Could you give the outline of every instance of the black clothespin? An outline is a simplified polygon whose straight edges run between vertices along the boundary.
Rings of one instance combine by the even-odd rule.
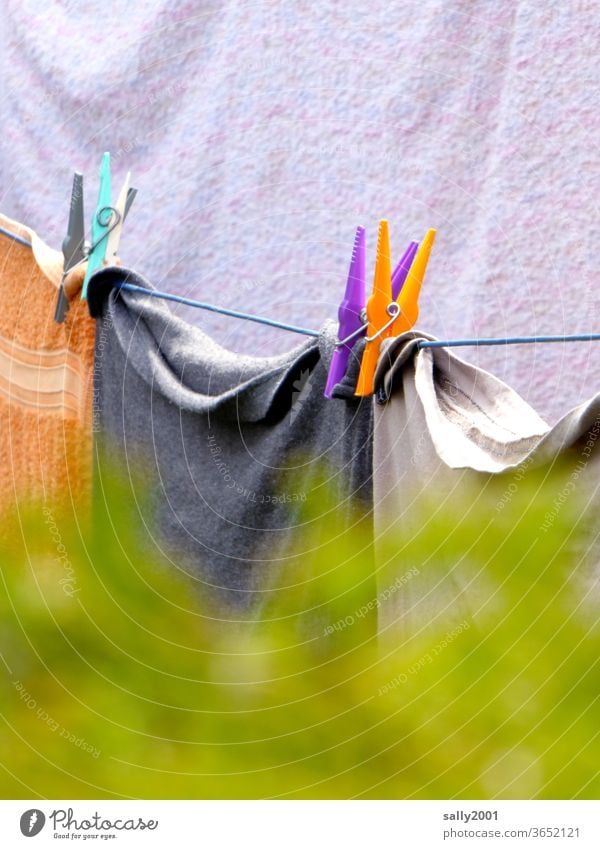
[[[57,297],[54,320],[58,323],[62,323],[65,319],[69,306],[69,302],[64,291],[64,280],[69,271],[85,260],[86,256],[85,243],[83,190],[83,175],[75,171],[73,179],[68,227],[67,233],[62,244],[62,250],[64,258],[63,275]]]

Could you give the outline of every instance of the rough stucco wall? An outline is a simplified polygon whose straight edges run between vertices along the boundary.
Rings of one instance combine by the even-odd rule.
[[[600,296],[591,276],[598,243],[597,213],[597,9],[591,0],[573,3],[521,1],[498,5],[478,0],[350,3],[337,0],[215,3],[47,2],[4,0],[1,29],[3,63],[0,210],[35,228],[41,237],[59,247],[66,224],[72,170],[85,171],[87,214],[91,214],[101,151],[112,150],[116,189],[129,168],[140,191],[123,235],[122,260],[172,290],[313,327],[335,314],[343,290],[355,225],[367,225],[372,258],[378,217],[389,217],[395,255],[430,225],[439,231],[422,298],[420,327],[441,336],[596,331]],[[600,388],[600,343],[462,351],[462,356],[487,367],[514,386],[550,421]],[[297,345],[297,336],[191,310],[185,314],[234,349],[265,354]]]

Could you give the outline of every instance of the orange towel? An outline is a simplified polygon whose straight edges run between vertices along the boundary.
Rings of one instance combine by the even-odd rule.
[[[57,324],[53,320],[57,291],[61,279],[63,263],[62,254],[50,248],[29,228],[0,215],[0,226],[32,242],[31,250],[0,233],[0,509],[31,497],[41,499],[48,505],[70,502],[77,508],[87,509],[91,490],[91,412],[93,359],[95,323],[89,316],[86,304],[78,298],[84,270],[75,270],[68,278],[66,289],[71,305],[65,323]]]

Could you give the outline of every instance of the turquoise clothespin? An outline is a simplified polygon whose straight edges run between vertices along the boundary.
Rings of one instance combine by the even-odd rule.
[[[100,177],[98,201],[92,217],[91,232],[91,240],[93,248],[88,255],[87,268],[82,289],[81,298],[86,299],[89,280],[93,273],[100,268],[106,253],[107,243],[107,235],[112,219],[112,211],[106,207],[111,207],[111,184],[110,153],[106,151],[103,155],[100,170]]]

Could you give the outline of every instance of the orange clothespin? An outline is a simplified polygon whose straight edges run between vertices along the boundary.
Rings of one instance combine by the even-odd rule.
[[[394,322],[388,335],[396,336],[411,329],[416,323],[419,313],[418,301],[424,276],[436,234],[436,229],[429,229],[419,247],[397,300],[400,311],[398,318]]]
[[[383,218],[379,225],[377,252],[372,293],[368,299],[366,309],[368,326],[367,331],[367,341],[363,355],[355,393],[356,396],[367,396],[373,394],[373,381],[382,340],[390,335],[394,318],[398,313],[397,305],[393,305],[392,296],[390,243],[388,221]]]

